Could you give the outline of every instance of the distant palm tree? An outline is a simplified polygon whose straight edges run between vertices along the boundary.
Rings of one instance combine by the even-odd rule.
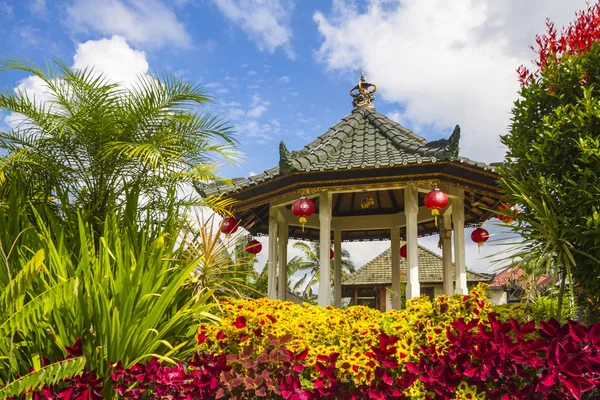
[[[320,281],[320,242],[314,242],[310,244],[302,242],[298,242],[293,245],[295,249],[299,250],[303,253],[302,257],[294,257],[289,263],[293,263],[291,267],[292,272],[304,272],[304,275],[295,285],[293,290],[297,292],[304,288],[302,292],[304,296],[313,297],[312,286]],[[342,249],[341,258],[341,263],[342,277],[355,272],[355,268],[350,258],[348,250]],[[330,260],[330,283],[333,288],[334,268],[334,260]]]
[[[254,290],[267,295],[268,285],[268,261],[266,262],[261,272],[257,273],[252,287]],[[291,277],[295,271],[295,267],[298,263],[300,258],[299,256],[295,256],[288,262],[286,274],[287,278],[287,286],[288,290],[291,290]]]
[[[310,287],[319,281],[319,251],[320,247],[319,243],[314,243],[310,245],[300,242],[296,242],[293,247],[302,251],[303,255],[293,257],[287,264],[287,286],[290,291],[309,300],[314,300],[317,298]],[[257,275],[253,285],[252,286],[254,290],[266,294],[268,282],[268,266],[266,263],[261,273]],[[342,249],[342,277],[355,272],[355,268],[353,264],[350,260],[350,256],[347,250]],[[304,272],[304,276],[292,287],[292,283],[291,276],[297,272]],[[330,277],[331,285],[333,286],[334,265],[333,260],[330,263]]]

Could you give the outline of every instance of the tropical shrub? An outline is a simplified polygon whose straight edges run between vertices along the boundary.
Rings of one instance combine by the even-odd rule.
[[[98,224],[104,220],[113,203],[120,205],[128,188],[136,186],[145,200],[140,205],[156,213],[162,212],[172,200],[168,193],[199,181],[218,179],[216,168],[220,160],[236,160],[238,156],[233,147],[235,143],[231,127],[214,116],[198,112],[211,99],[200,85],[183,81],[171,75],[143,75],[135,82],[128,84],[111,82],[107,77],[91,69],[75,70],[60,61],[49,62],[46,68],[17,60],[0,60],[0,72],[15,71],[28,74],[44,91],[43,96],[18,89],[7,88],[0,93],[0,111],[12,113],[10,129],[0,133],[0,191],[18,182],[25,183],[22,188],[30,200],[46,203],[49,197],[58,198],[64,208],[70,207],[74,212],[62,214],[62,218],[76,217],[77,211],[100,234],[101,228]],[[187,197],[184,202],[202,203],[225,210],[227,204]]]
[[[220,325],[201,325],[199,335],[200,351],[211,353],[223,352],[236,354],[251,346],[258,353],[270,347],[271,338],[292,335],[285,347],[291,351],[308,350],[306,361],[313,365],[321,355],[338,354],[337,360],[340,367],[337,371],[339,379],[349,380],[358,385],[366,384],[374,378],[376,366],[368,354],[373,346],[377,346],[380,333],[402,336],[402,341],[397,344],[398,362],[419,362],[420,346],[435,345],[442,350],[448,342],[443,333],[458,317],[469,321],[475,318],[485,318],[491,307],[483,295],[484,289],[482,285],[472,291],[472,296],[441,296],[430,302],[426,297],[411,300],[407,309],[385,313],[363,306],[350,307],[344,310],[331,307],[324,308],[307,304],[299,305],[262,299],[254,301],[234,300],[222,305]]]
[[[578,14],[576,20],[560,31],[549,21],[546,33],[537,37],[535,46],[536,66],[533,71],[523,66],[518,69],[521,86],[518,99],[514,105],[510,132],[500,138],[508,150],[503,164],[498,167],[507,202],[519,205],[520,211],[516,216],[517,223],[512,230],[523,237],[524,241],[517,255],[521,257],[522,263],[536,269],[536,274],[559,274],[564,278],[559,300],[563,297],[565,282],[571,282],[580,287],[581,304],[592,320],[600,318],[600,300],[597,295],[600,290],[600,210],[597,203],[600,192],[600,133],[598,126],[600,119],[600,4],[596,3]],[[576,290],[570,290],[571,299],[576,294]]]
[[[196,399],[253,399],[260,398],[304,400],[319,399],[487,399],[539,399],[598,398],[600,385],[600,323],[587,328],[575,322],[561,326],[556,320],[521,323],[514,319],[500,320],[482,296],[484,289],[479,287],[466,296],[443,297],[430,302],[426,297],[410,301],[408,310],[384,314],[358,306],[343,310],[264,300],[252,302],[234,301],[225,306],[223,318],[218,325],[202,324],[198,336],[198,352],[185,363],[167,365],[154,358],[127,368],[120,363],[113,365],[112,382],[122,398]],[[64,382],[44,389],[49,393],[51,388],[67,390]],[[293,329],[292,324],[299,321],[302,314],[304,323]]]
[[[30,366],[39,372],[30,374],[27,381],[34,386],[65,377],[61,367],[43,366],[42,356],[60,363],[70,355],[67,345],[79,342],[82,362],[80,367],[96,373],[103,380],[106,393],[110,393],[110,363],[120,361],[128,367],[148,358],[157,357],[168,362],[187,359],[194,352],[197,323],[214,317],[210,314],[209,290],[198,290],[191,277],[202,256],[192,253],[185,242],[178,240],[179,230],[184,228],[175,206],[165,211],[164,222],[156,222],[145,213],[139,214],[137,205],[138,193],[130,193],[124,209],[112,209],[103,224],[103,233],[98,238],[92,228],[81,219],[77,230],[69,230],[49,212],[34,211],[34,221],[18,216],[19,209],[10,207],[5,212],[15,214],[15,220],[0,215],[0,231],[9,225],[21,223],[21,231],[4,243],[7,236],[2,231],[0,244],[3,273],[0,278],[0,394],[3,386],[16,387],[15,378],[27,376]],[[77,371],[70,368],[68,376]],[[18,231],[8,226],[7,231]]]

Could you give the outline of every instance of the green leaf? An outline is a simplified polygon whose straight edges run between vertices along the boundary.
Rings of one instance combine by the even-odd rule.
[[[31,287],[31,284],[44,270],[43,262],[45,257],[43,248],[34,255],[34,256],[18,273],[9,283],[7,287],[0,293],[0,310],[9,310],[16,305],[19,305],[25,295],[27,288]]]
[[[72,278],[63,282],[56,284],[40,294],[27,303],[21,308],[17,310],[5,320],[0,322],[0,333],[7,335],[12,332],[21,331],[24,335],[33,330],[39,329],[40,324],[46,315],[57,309],[63,305],[73,301],[78,282],[78,278]]]
[[[8,397],[16,397],[47,385],[53,385],[66,378],[76,376],[84,369],[86,362],[86,358],[82,356],[65,360],[50,364],[15,380],[0,388],[0,399],[4,399]]]

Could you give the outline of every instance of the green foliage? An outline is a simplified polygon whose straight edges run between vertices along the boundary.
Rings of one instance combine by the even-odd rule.
[[[52,202],[51,196],[58,196],[63,206],[86,211],[82,215],[92,223],[98,233],[101,229],[95,224],[104,220],[112,203],[121,204],[127,187],[138,187],[145,200],[143,206],[150,210],[163,210],[169,202],[169,191],[179,189],[194,182],[218,179],[215,169],[218,159],[235,160],[237,156],[230,127],[212,115],[196,113],[210,98],[200,86],[179,80],[170,75],[141,75],[136,83],[126,85],[111,83],[106,77],[90,69],[73,70],[61,61],[50,62],[45,69],[31,63],[14,60],[0,61],[0,72],[15,71],[28,73],[41,81],[49,100],[43,102],[31,94],[18,89],[6,88],[0,95],[0,110],[12,113],[16,116],[9,131],[0,133],[0,182],[4,186],[23,181],[28,199],[44,204]],[[198,198],[186,198],[185,202],[198,203]],[[62,218],[68,218],[77,214],[65,212]]]
[[[191,275],[198,266],[204,254],[194,254],[188,245],[177,236],[185,227],[176,207],[167,208],[161,222],[154,221],[147,212],[140,214],[138,208],[139,193],[134,192],[127,196],[125,209],[112,208],[103,224],[103,233],[97,238],[93,229],[80,218],[77,229],[69,229],[53,215],[50,208],[28,211],[24,203],[20,210],[7,209],[0,213],[21,213],[32,217],[12,220],[0,215],[0,231],[12,229],[2,223],[20,223],[19,232],[13,239],[1,234],[0,248],[5,248],[5,239],[19,256],[4,255],[6,269],[0,287],[1,301],[17,300],[6,317],[0,316],[0,386],[12,382],[16,376],[24,376],[42,355],[52,360],[66,358],[65,348],[81,337],[87,370],[95,370],[109,382],[110,362],[121,360],[128,366],[153,356],[172,363],[186,358],[193,349],[197,322],[217,318],[210,314],[210,289],[198,290]],[[42,249],[34,254],[28,249]],[[41,271],[35,277],[30,271]]]
[[[298,291],[304,288],[303,293],[303,297],[312,297],[312,286],[319,282],[320,276],[320,245],[317,241],[311,245],[301,242],[297,242],[292,246],[303,253],[301,257],[294,257],[291,261],[291,265],[292,273],[300,272],[305,274],[295,285],[293,290]],[[355,268],[350,258],[349,252],[342,248],[341,263],[342,277],[351,273],[355,272]],[[330,260],[330,283],[333,288],[334,268],[334,260]]]
[[[240,229],[237,234],[227,235],[222,234],[220,228],[220,221],[216,220],[215,214],[196,213],[195,218],[190,220],[181,236],[185,242],[192,257],[196,257],[198,260],[192,281],[197,290],[205,291],[209,289],[214,295],[214,300],[222,296],[248,298],[258,294],[250,285],[250,279],[255,276],[254,264],[256,258],[245,251],[247,238]]]
[[[60,361],[48,365],[27,374],[11,382],[0,389],[0,399],[19,396],[23,393],[27,393],[40,387],[47,385],[52,385],[66,378],[78,375],[84,368],[86,364],[86,358],[82,356]]]
[[[14,311],[4,320],[0,320],[0,334],[7,335],[17,332],[26,335],[37,328],[43,321],[43,318],[56,308],[60,308],[71,301],[76,292],[77,286],[77,278],[72,278],[65,281],[55,284],[48,289],[31,299],[22,306],[17,304],[12,307]]]
[[[520,99],[515,102],[510,132],[501,139],[508,149],[504,165],[498,169],[502,177],[500,182],[506,193],[506,201],[521,206],[514,232],[524,236],[523,246],[517,254],[526,264],[534,266],[539,273],[561,274],[581,288],[580,292],[588,303],[586,311],[599,312],[600,300],[596,294],[600,292],[600,223],[598,199],[600,195],[600,90],[597,84],[600,79],[600,45],[596,42],[588,51],[574,56],[567,54],[557,63],[550,62],[539,75],[521,88]],[[597,319],[600,314],[589,314],[590,318]]]
[[[536,321],[546,321],[552,318],[559,320],[557,312],[558,312],[558,297],[542,296],[538,296],[529,306],[529,310],[531,318]],[[571,302],[569,296],[564,296],[562,303],[563,305],[561,312],[560,319],[562,321],[567,321],[576,317],[577,308],[571,306]]]
[[[493,306],[493,311],[498,314],[499,318],[503,320],[507,320],[513,318],[522,322],[533,320],[537,322],[542,321],[547,321],[552,318],[558,319],[558,298],[555,296],[537,296],[533,301],[517,303],[509,305],[508,304]],[[563,304],[560,317],[560,321],[567,321],[576,318],[577,308],[571,306],[570,298],[565,295],[562,302]]]

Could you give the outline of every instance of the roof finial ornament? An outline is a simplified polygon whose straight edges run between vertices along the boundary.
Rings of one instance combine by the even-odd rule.
[[[353,98],[353,104],[355,108],[364,106],[373,107],[373,102],[375,98],[374,94],[378,88],[375,84],[367,82],[364,75],[364,71],[361,71],[361,78],[359,83],[355,87],[351,89],[350,94]]]

